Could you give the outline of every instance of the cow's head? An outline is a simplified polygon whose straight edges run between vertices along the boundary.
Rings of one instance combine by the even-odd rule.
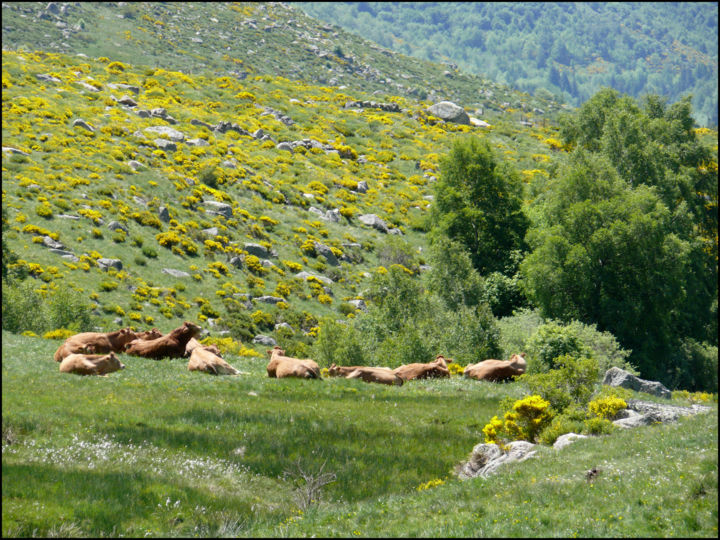
[[[114,352],[110,352],[106,357],[111,371],[115,371],[123,369],[126,367],[116,356]]]
[[[193,336],[198,335],[202,329],[200,326],[194,323],[189,321],[185,321],[183,324],[183,327],[191,331],[191,332]]]

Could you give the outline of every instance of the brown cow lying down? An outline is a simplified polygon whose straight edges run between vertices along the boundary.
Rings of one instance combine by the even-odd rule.
[[[71,354],[64,358],[60,364],[59,371],[65,373],[71,373],[79,375],[91,375],[106,376],[106,374],[114,372],[126,368],[119,360],[113,351],[106,355],[101,355]]]
[[[338,376],[350,379],[359,378],[366,382],[373,382],[390,385],[396,385],[400,386],[404,383],[403,379],[398,376],[389,368],[361,366],[338,366],[333,363],[329,369],[330,376]]]
[[[216,375],[236,375],[240,372],[230,365],[224,360],[213,352],[209,347],[199,345],[192,349],[188,365],[188,371],[200,371]]]
[[[451,377],[445,360],[440,354],[434,361],[427,363],[413,363],[401,366],[392,370],[398,376],[405,380],[422,379],[426,378],[445,377]]]
[[[510,360],[506,361],[491,359],[467,366],[464,371],[465,377],[496,382],[507,380],[526,372],[527,364],[525,358],[525,352],[513,355]]]
[[[276,346],[271,350],[266,351],[271,358],[267,366],[267,372],[269,377],[281,378],[290,377],[308,378],[321,379],[319,366],[316,362],[310,359],[301,359],[285,356],[285,351],[278,346]]]
[[[151,340],[135,340],[126,348],[125,353],[131,355],[155,359],[170,358],[182,358],[185,353],[186,346],[189,340],[199,334],[201,327],[194,323],[185,321],[183,325],[173,330],[168,334],[159,338]]]
[[[106,354],[112,352],[122,352],[126,344],[138,337],[129,327],[112,332],[105,333],[91,332],[80,333],[66,339],[64,343],[58,348],[54,355],[55,362],[60,362],[66,357],[71,354],[79,353],[84,354]]]
[[[193,337],[188,342],[186,346],[185,352],[185,356],[190,356],[195,348],[199,347],[203,347],[222,359],[222,355],[218,346],[213,344],[209,345],[202,345],[197,339]]]

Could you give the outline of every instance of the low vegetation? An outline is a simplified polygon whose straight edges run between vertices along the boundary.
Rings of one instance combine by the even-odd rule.
[[[512,535],[715,536],[717,524],[717,407],[710,398],[713,413],[681,419],[678,423],[638,428],[577,442],[559,452],[545,446],[538,457],[500,471],[490,478],[459,481],[452,472],[478,442],[483,442],[482,426],[499,411],[502,399],[515,401],[528,394],[524,383],[495,384],[454,376],[450,379],[411,381],[400,387],[336,378],[317,380],[269,379],[264,372],[266,360],[226,353],[225,359],[244,373],[234,377],[216,377],[187,371],[185,360],[156,361],[119,355],[126,369],[101,379],[60,374],[51,356],[58,342],[2,332],[3,537],[16,536],[433,536]],[[588,484],[584,473],[594,465],[603,470],[594,483]],[[687,406],[689,396],[677,395],[671,402]]]

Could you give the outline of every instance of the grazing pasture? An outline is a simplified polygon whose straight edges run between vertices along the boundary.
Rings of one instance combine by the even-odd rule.
[[[284,536],[662,536],[714,536],[717,532],[717,410],[669,425],[651,426],[580,441],[559,452],[541,447],[538,458],[503,469],[493,477],[459,482],[451,472],[482,439],[481,430],[506,396],[517,399],[526,394],[520,383],[498,384],[458,378],[409,381],[402,386],[368,385],[362,381],[327,377],[323,381],[268,378],[265,359],[226,355],[225,360],[243,373],[233,377],[211,377],[186,370],[187,359],[171,359],[161,362],[118,354],[127,368],[103,378],[72,377],[59,373],[53,355],[57,342],[2,332],[3,536]],[[585,472],[596,465],[602,471],[591,485],[585,478]],[[309,483],[330,472],[335,481]]]

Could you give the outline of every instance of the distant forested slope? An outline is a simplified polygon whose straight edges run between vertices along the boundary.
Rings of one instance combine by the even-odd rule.
[[[635,97],[648,93],[661,94],[672,103],[691,93],[695,119],[703,126],[717,126],[718,28],[718,7],[716,2],[585,3],[445,2],[309,2],[296,4],[310,15],[339,25],[398,52],[430,60],[456,63],[461,68],[531,93],[546,89],[574,106],[583,103],[604,85]]]

